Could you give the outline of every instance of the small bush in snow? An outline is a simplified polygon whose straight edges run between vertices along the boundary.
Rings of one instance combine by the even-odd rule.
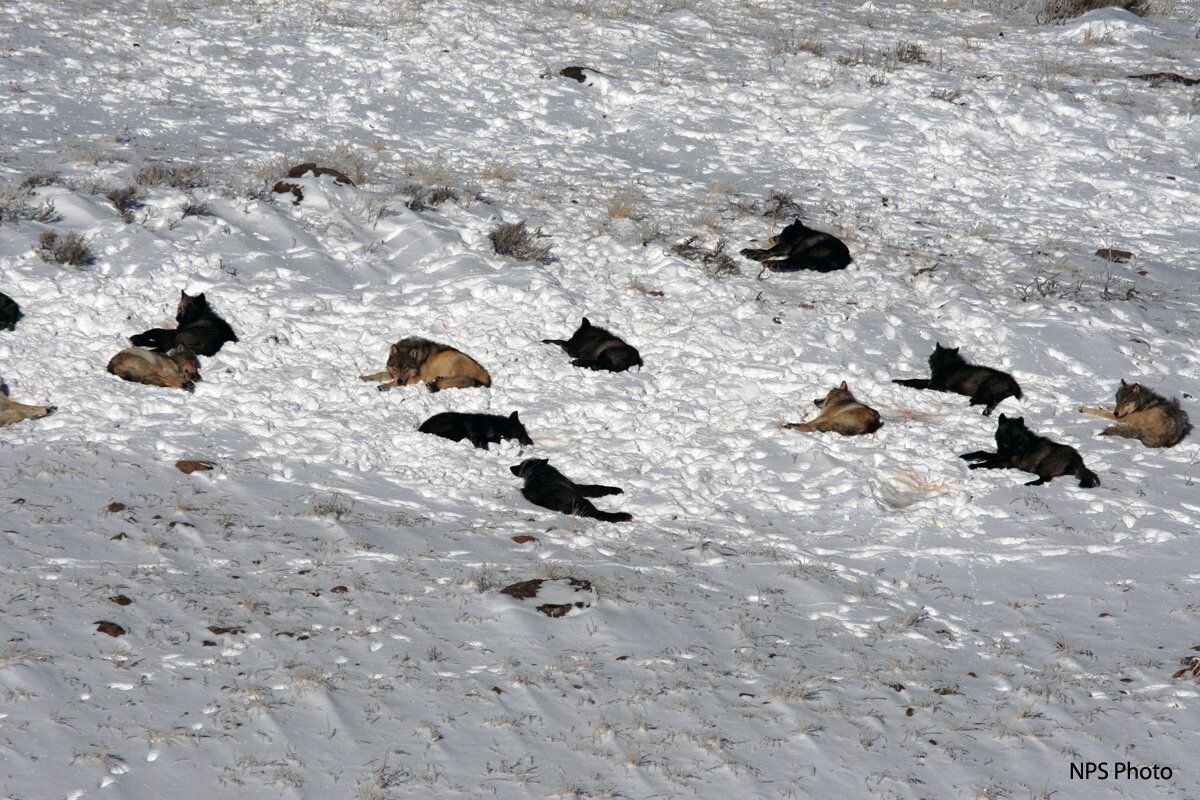
[[[803,214],[802,206],[796,202],[791,194],[780,190],[773,190],[763,206],[762,216],[774,219],[789,219]]]
[[[1148,3],[1144,0],[1046,0],[1037,17],[1039,23],[1061,22],[1101,8],[1117,7],[1139,15],[1146,14]]]
[[[49,173],[39,173],[27,177],[20,183],[19,187],[23,190],[30,190],[43,187],[55,183],[58,179],[57,174]]]
[[[686,259],[700,264],[708,278],[722,278],[741,274],[741,270],[733,259],[725,252],[728,242],[726,238],[720,238],[714,247],[709,248],[696,244],[696,237],[690,237],[672,247],[672,252]]]
[[[111,190],[105,196],[115,207],[126,224],[133,222],[133,216],[132,211],[141,207],[139,189],[133,185]]]
[[[138,186],[145,187],[161,186],[185,190],[196,188],[205,185],[206,181],[202,170],[197,166],[188,164],[175,166],[166,164],[152,164],[139,171],[135,177],[135,182]]]
[[[522,261],[536,261],[543,262],[550,258],[551,246],[538,244],[537,239],[544,236],[540,228],[531,233],[527,228],[525,221],[514,223],[503,223],[490,233],[489,237],[496,253]]]
[[[81,266],[93,263],[95,259],[84,238],[75,232],[69,232],[61,238],[55,231],[45,231],[39,239],[39,254],[45,260],[52,263],[64,264],[72,266]]]

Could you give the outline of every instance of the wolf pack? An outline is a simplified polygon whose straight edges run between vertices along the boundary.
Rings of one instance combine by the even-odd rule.
[[[122,380],[191,392],[200,379],[200,357],[214,357],[226,343],[239,341],[231,326],[215,312],[203,293],[193,296],[181,291],[176,311],[176,327],[152,329],[129,337],[131,346],[113,355],[106,370]],[[1101,484],[1076,449],[1033,432],[1022,418],[999,414],[994,451],[979,450],[961,454],[971,469],[1016,469],[1038,476],[1025,485],[1042,485],[1058,477],[1073,475],[1084,489]],[[382,391],[423,383],[429,391],[492,387],[492,377],[480,363],[454,346],[411,335],[391,345],[384,370],[360,377]],[[1189,420],[1178,399],[1169,399],[1140,384],[1120,380],[1112,410],[1081,406],[1078,411],[1114,422],[1101,435],[1137,439],[1150,448],[1173,447],[1189,433]],[[937,344],[929,359],[929,378],[898,378],[892,382],[909,388],[964,395],[988,417],[1006,398],[1022,399],[1022,389],[1010,373],[966,361],[957,349]],[[591,499],[624,493],[619,487],[576,483],[542,459],[531,458],[509,468],[523,483],[521,493],[530,503],[555,511],[614,523],[632,521],[632,514],[599,510]],[[846,268],[853,261],[846,245],[831,234],[810,228],[797,218],[764,248],[744,248],[741,255],[763,264],[763,270],[828,272]],[[437,413],[420,424],[416,430],[483,449],[509,439],[527,447],[535,444],[515,411],[508,415],[452,412]],[[560,346],[575,367],[600,371],[621,372],[644,365],[638,349],[617,335],[585,318],[568,339],[543,338],[542,343]],[[855,397],[845,380],[814,402],[820,413],[808,421],[783,425],[786,430],[854,436],[874,434],[883,424],[880,413]],[[57,408],[16,403],[0,390],[0,427],[49,415]],[[0,292],[0,331],[14,330],[22,315],[15,300]]]

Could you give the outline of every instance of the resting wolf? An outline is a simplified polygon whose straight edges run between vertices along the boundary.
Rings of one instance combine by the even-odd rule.
[[[381,391],[399,386],[425,382],[432,393],[447,388],[491,387],[492,383],[489,373],[475,360],[453,347],[419,337],[406,337],[391,346],[385,371],[360,377],[365,381],[386,381],[377,387]]]

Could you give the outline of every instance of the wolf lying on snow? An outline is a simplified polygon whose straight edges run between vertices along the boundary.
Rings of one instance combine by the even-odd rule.
[[[828,272],[844,269],[853,261],[848,249],[842,241],[831,234],[809,228],[801,220],[795,220],[772,239],[770,247],[764,249],[746,248],[740,251],[744,257],[761,262],[767,270],[782,272],[805,270]]]
[[[843,381],[839,386],[834,388],[823,398],[814,399],[814,404],[821,409],[821,414],[814,419],[803,423],[788,423],[783,427],[806,432],[834,432],[848,436],[875,433],[882,425],[878,412],[857,400],[848,388],[847,382]]]
[[[932,375],[930,379],[894,379],[894,383],[914,388],[956,393],[970,396],[970,405],[985,405],[984,415],[989,415],[1002,400],[1008,397],[1022,398],[1022,391],[1013,377],[1009,374],[993,368],[969,364],[959,354],[959,348],[944,348],[936,342],[935,350],[928,359]]]
[[[238,338],[228,324],[211,309],[203,292],[194,296],[187,295],[185,291],[181,291],[176,317],[178,325],[176,329],[153,329],[130,337],[130,342],[137,347],[148,348],[159,353],[166,353],[179,345],[184,346],[193,353],[200,356],[211,356],[217,353],[225,342],[238,342]]]
[[[14,300],[5,294],[0,293],[0,330],[14,330],[17,323],[22,316],[19,306]]]
[[[615,513],[599,511],[587,498],[624,493],[620,488],[601,485],[584,485],[575,483],[550,465],[546,459],[528,459],[510,468],[513,474],[524,479],[523,496],[533,504],[560,512],[593,518],[609,522],[632,521],[632,515],[623,512]]]
[[[425,382],[432,393],[447,388],[491,387],[491,378],[487,371],[475,360],[453,347],[419,337],[406,337],[391,346],[385,371],[359,377],[364,381],[385,381],[376,388],[381,391],[404,385]]]
[[[125,380],[145,384],[194,391],[194,383],[200,380],[198,359],[194,353],[185,346],[177,345],[164,355],[141,347],[128,348],[114,355],[107,365],[107,371]]]
[[[959,457],[972,462],[969,469],[987,468],[992,469],[1013,468],[1037,474],[1039,478],[1026,484],[1030,486],[1041,485],[1059,476],[1072,475],[1080,479],[1080,487],[1091,488],[1101,485],[1098,477],[1084,465],[1081,455],[1072,447],[1054,442],[1029,430],[1025,425],[1023,418],[1010,418],[1000,414],[996,434],[997,452],[977,451],[964,454]]]
[[[573,366],[595,370],[604,370],[618,372],[627,370],[634,366],[642,366],[643,362],[638,351],[619,337],[605,329],[591,324],[588,318],[584,317],[580,326],[568,340],[542,339],[543,343],[560,345],[572,359]]]
[[[469,440],[476,448],[487,450],[490,443],[499,443],[505,439],[515,439],[522,445],[534,445],[515,410],[508,418],[500,415],[473,413],[445,412],[433,415],[419,426],[418,431],[432,434],[455,441]]]
[[[1137,383],[1130,384],[1122,379],[1116,395],[1116,404],[1113,411],[1090,407],[1079,407],[1081,412],[1116,421],[1117,425],[1106,428],[1101,435],[1140,439],[1146,447],[1172,447],[1183,439],[1189,428],[1188,415],[1181,409],[1179,399],[1168,399]]]
[[[33,419],[48,416],[56,411],[56,406],[37,406],[21,404],[10,400],[3,387],[0,391],[0,427],[11,425],[26,419]]]

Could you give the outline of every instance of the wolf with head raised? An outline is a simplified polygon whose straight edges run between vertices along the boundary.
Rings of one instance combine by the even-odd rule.
[[[492,383],[489,373],[474,359],[453,347],[420,337],[406,337],[391,346],[385,371],[359,377],[364,381],[385,381],[376,388],[381,391],[399,386],[424,382],[432,393],[448,388],[490,387]]]
[[[983,415],[990,415],[999,403],[1007,397],[1022,398],[1022,390],[1012,375],[997,369],[970,364],[959,355],[959,348],[943,348],[939,343],[935,343],[935,350],[928,359],[932,375],[930,379],[893,379],[894,383],[914,388],[955,393],[970,396],[970,405],[985,405]]]
[[[1147,447],[1171,447],[1179,443],[1186,435],[1190,428],[1187,414],[1181,409],[1179,399],[1169,399],[1138,383],[1128,383],[1122,379],[1116,395],[1116,403],[1113,411],[1091,407],[1079,407],[1081,412],[1118,422],[1106,429],[1100,435],[1139,439]]]
[[[230,325],[213,311],[207,301],[204,292],[194,296],[187,295],[185,291],[181,291],[176,315],[177,329],[152,329],[130,337],[130,342],[137,347],[147,348],[159,353],[166,353],[181,344],[197,356],[211,356],[217,353],[226,342],[239,342]]]
[[[1010,418],[1000,414],[996,434],[997,452],[979,451],[963,454],[959,457],[972,462],[968,469],[1017,469],[1038,475],[1038,479],[1025,484],[1031,486],[1042,485],[1056,477],[1071,475],[1079,478],[1081,488],[1093,488],[1099,486],[1100,482],[1096,474],[1086,467],[1079,452],[1070,446],[1054,442],[1046,437],[1037,435],[1026,427],[1023,418]]]

